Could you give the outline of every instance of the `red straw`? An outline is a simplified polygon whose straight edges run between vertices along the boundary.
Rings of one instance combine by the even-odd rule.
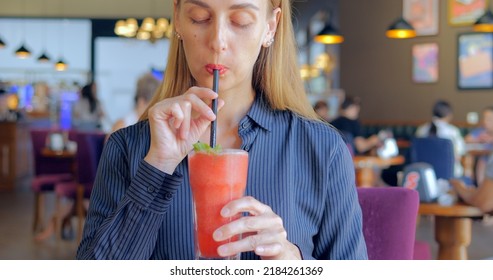
[[[216,115],[216,119],[211,123],[210,144],[210,145],[213,149],[216,145],[216,137],[217,117],[217,98],[212,100],[212,110],[215,115]],[[213,86],[212,90],[217,93],[218,93],[219,81],[219,70],[214,68],[213,73]]]

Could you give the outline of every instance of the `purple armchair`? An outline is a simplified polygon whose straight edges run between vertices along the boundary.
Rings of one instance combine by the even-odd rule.
[[[31,188],[35,195],[35,200],[33,226],[33,231],[35,232],[41,230],[44,226],[43,220],[44,216],[44,193],[54,191],[55,184],[64,181],[72,180],[72,159],[66,158],[50,158],[42,155],[42,150],[46,145],[46,139],[49,134],[50,133],[55,131],[51,129],[45,129],[38,128],[30,130],[34,163],[34,177],[31,184]]]
[[[416,221],[419,203],[419,196],[417,191],[403,188],[393,187],[384,187],[380,188],[357,188],[359,200],[363,215],[363,230],[368,252],[368,258],[371,260],[413,260],[415,241]]]
[[[75,180],[60,182],[55,185],[56,203],[56,213],[57,215],[55,227],[58,235],[61,231],[57,228],[62,225],[61,209],[60,198],[67,198],[75,201],[76,210],[78,218],[78,240],[80,240],[82,233],[82,222],[85,210],[83,204],[84,198],[89,198],[93,185],[94,180],[96,176],[97,168],[102,152],[106,135],[101,132],[78,131],[75,136],[75,140],[77,143],[77,151],[76,160],[77,168]]]

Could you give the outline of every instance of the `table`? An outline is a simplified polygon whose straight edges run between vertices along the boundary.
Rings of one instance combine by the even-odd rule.
[[[419,207],[418,213],[422,215],[430,215],[435,216],[435,239],[439,245],[438,259],[443,260],[465,260],[468,258],[467,249],[471,242],[472,236],[472,217],[481,217],[485,214],[478,208],[461,203],[449,206],[444,206],[437,203],[421,203]]]
[[[65,149],[60,151],[56,150],[53,150],[47,147],[46,147],[41,150],[41,154],[45,157],[58,158],[71,158],[75,159],[76,153],[77,152],[71,151],[65,150]]]
[[[359,187],[373,187],[377,181],[377,176],[375,170],[380,170],[388,167],[392,165],[397,165],[405,163],[405,158],[401,155],[389,158],[382,158],[375,156],[354,156],[353,161],[355,167],[356,179],[356,185]]]

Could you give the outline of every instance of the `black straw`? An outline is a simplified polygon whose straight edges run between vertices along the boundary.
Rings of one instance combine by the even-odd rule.
[[[210,145],[213,149],[216,145],[216,137],[217,117],[217,98],[212,100],[212,110],[215,115],[216,115],[216,119],[211,123],[210,144]],[[213,85],[212,90],[217,93],[218,93],[219,81],[219,70],[214,68],[213,73]]]

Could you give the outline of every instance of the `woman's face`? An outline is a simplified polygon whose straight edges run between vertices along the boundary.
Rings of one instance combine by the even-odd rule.
[[[180,0],[179,8],[175,3],[175,27],[182,41],[189,68],[198,86],[211,88],[213,69],[219,69],[221,78],[220,90],[224,91],[245,86],[251,87],[252,75],[254,64],[262,47],[267,45],[270,39],[274,37],[281,8],[270,9],[270,0]]]

